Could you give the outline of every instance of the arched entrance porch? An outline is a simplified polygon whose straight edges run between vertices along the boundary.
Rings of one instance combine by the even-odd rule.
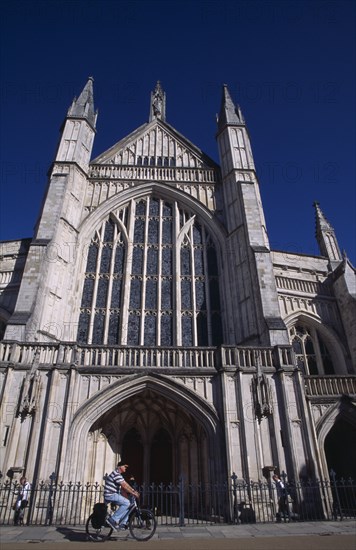
[[[134,475],[139,482],[177,482],[181,474],[187,482],[211,481],[225,477],[223,445],[216,411],[210,404],[185,386],[163,376],[150,374],[151,375],[129,376],[103,389],[86,402],[75,415],[70,430],[69,439],[72,447],[68,450],[69,464],[62,479],[81,480],[87,482],[101,482],[105,474],[111,471],[119,459],[127,461],[131,467],[128,473]]]

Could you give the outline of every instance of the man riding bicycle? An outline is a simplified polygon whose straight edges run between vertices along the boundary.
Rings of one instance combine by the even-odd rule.
[[[118,507],[112,516],[107,519],[107,522],[114,530],[127,529],[127,523],[130,501],[121,494],[121,489],[139,499],[139,493],[125,481],[122,474],[125,473],[128,466],[125,462],[120,461],[117,465],[115,470],[111,474],[106,477],[104,491],[104,495],[105,503],[114,503],[118,505]]]

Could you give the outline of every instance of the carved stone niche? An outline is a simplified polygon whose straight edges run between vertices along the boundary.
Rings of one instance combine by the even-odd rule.
[[[251,387],[253,399],[255,414],[260,424],[263,417],[266,417],[272,414],[273,410],[272,403],[272,393],[270,385],[266,375],[260,372],[256,372],[258,373],[254,374],[251,383]]]

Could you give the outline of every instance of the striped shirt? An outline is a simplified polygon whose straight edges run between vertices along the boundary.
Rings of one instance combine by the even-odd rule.
[[[125,481],[121,473],[117,470],[116,470],[106,477],[104,491],[104,499],[108,496],[113,494],[120,493],[120,488],[121,484]]]

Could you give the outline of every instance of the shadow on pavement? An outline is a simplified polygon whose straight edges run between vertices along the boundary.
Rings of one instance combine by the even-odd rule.
[[[84,528],[83,527],[79,527],[77,528],[73,527],[72,529],[65,527],[58,527],[57,526],[56,531],[64,535],[64,538],[70,541],[87,541],[88,539],[87,535]]]

